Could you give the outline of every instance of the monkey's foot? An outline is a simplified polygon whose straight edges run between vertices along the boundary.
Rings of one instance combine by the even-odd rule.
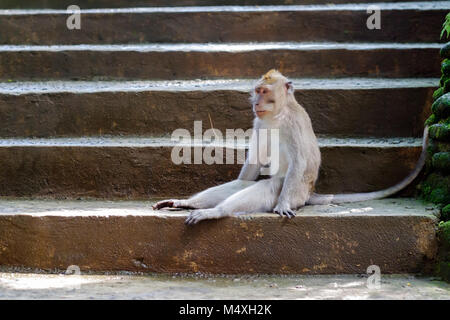
[[[158,202],[151,206],[155,210],[159,210],[163,208],[190,208],[186,200],[168,199],[170,200],[163,200]]]
[[[219,210],[215,208],[210,208],[212,209],[205,209],[195,210],[191,212],[185,221],[186,225],[192,225],[197,223],[202,220],[211,219],[215,219],[219,218],[223,216],[220,210]]]
[[[282,217],[292,218],[296,216],[293,210],[291,210],[289,206],[278,204],[277,205],[273,210],[274,213],[278,214]]]

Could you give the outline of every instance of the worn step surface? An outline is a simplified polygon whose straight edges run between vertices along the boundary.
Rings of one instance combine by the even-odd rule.
[[[197,42],[300,41],[377,42],[438,42],[443,20],[450,9],[450,1],[438,2],[384,3],[376,4],[382,13],[382,28],[378,30],[371,30],[366,27],[368,4],[317,5],[285,6],[229,6],[145,8],[103,9],[92,9],[82,10],[81,30],[71,30],[66,27],[67,14],[66,10],[0,10],[0,44],[106,44],[110,43]]]
[[[246,129],[251,126],[253,115],[248,99],[254,80],[233,79],[229,80],[165,81],[82,82],[68,81],[0,83],[0,118],[2,122],[0,137],[29,137],[74,136],[106,134],[111,135],[167,135],[179,128],[192,128],[194,121],[202,120],[205,129],[210,126],[210,115],[215,127],[223,132],[229,127]],[[343,79],[292,79],[297,101],[304,106],[312,120],[316,134],[388,136],[422,136],[423,124],[429,115],[432,95],[440,79],[379,79],[347,78]]]
[[[210,78],[257,78],[272,68],[276,68],[289,77],[377,77],[398,78],[417,77],[439,77],[441,59],[439,55],[440,43],[412,43],[408,44],[390,43],[325,43],[277,42],[275,43],[224,43],[168,44],[111,45],[64,45],[46,46],[0,45],[0,80],[53,79],[160,79],[164,80]]]
[[[52,201],[0,200],[0,265],[46,269],[65,269],[71,265],[78,265],[82,271],[127,271],[237,274],[268,273],[293,274],[366,273],[367,266],[375,264],[379,266],[382,273],[415,273],[426,269],[436,252],[435,226],[437,209],[412,199],[386,199],[338,206],[308,206],[298,210],[296,218],[288,220],[273,214],[261,214],[201,222],[194,226],[185,226],[186,211],[151,211],[150,202]]]
[[[122,198],[143,199],[154,196],[187,196],[204,189],[236,178],[242,165],[245,145],[211,144],[209,149],[203,149],[205,155],[211,153],[211,147],[217,147],[223,151],[223,164],[208,164],[201,160],[201,164],[176,164],[172,160],[172,149],[177,143],[167,138],[152,139],[143,137],[125,138],[114,137],[106,138],[84,138],[34,139],[0,139],[0,188],[2,196],[14,196]],[[356,139],[352,138],[321,138],[322,167],[317,187],[317,192],[328,193],[361,192],[377,190],[388,187],[402,180],[411,171],[420,155],[421,147],[421,138]],[[235,156],[231,164],[226,164],[227,149]],[[413,184],[402,195],[412,194],[415,190]],[[191,159],[194,163],[194,149],[187,147],[191,152]],[[202,144],[192,143],[194,147],[201,148]],[[174,154],[183,154],[179,149],[175,149]]]
[[[0,268],[0,299],[55,299],[86,300],[99,299],[118,300],[153,299],[164,300],[211,299],[238,300],[303,299],[372,300],[450,300],[450,284],[430,276],[403,274],[388,275],[382,273],[381,287],[376,290],[367,288],[368,276],[363,274],[341,275],[262,275],[258,274],[250,275],[179,275],[153,274],[138,275],[120,271],[116,274],[86,274],[82,269],[82,275],[64,275],[62,271],[58,274],[50,274],[28,269],[23,273],[21,268]],[[172,308],[173,312],[178,314],[178,309]]]
[[[170,5],[166,0],[77,0],[76,4],[82,8],[109,8],[132,7],[144,7],[153,6],[157,7],[176,6],[184,6],[239,5],[293,5],[316,4],[329,4],[352,3],[377,3],[381,0],[211,0],[180,0],[170,1]],[[57,8],[64,9],[74,4],[72,0],[23,0],[19,1],[15,0],[3,0],[0,4],[0,8],[10,9],[15,8],[23,9],[30,8]],[[382,2],[413,2],[417,0],[385,0]]]

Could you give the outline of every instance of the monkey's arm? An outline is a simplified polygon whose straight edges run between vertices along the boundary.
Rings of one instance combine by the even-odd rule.
[[[309,193],[308,185],[304,181],[304,175],[306,167],[306,160],[302,152],[301,147],[297,141],[289,145],[288,156],[288,168],[278,200],[273,212],[282,216],[293,217],[295,215],[292,209],[294,209],[305,204]]]
[[[251,164],[249,163],[249,159],[247,158],[243,166],[239,175],[238,180],[253,181],[255,181],[258,177],[260,173],[260,168],[261,168],[260,164]]]
[[[260,173],[261,166],[257,156],[257,132],[254,130],[251,137],[248,155],[239,175],[238,180],[255,181],[258,177]]]

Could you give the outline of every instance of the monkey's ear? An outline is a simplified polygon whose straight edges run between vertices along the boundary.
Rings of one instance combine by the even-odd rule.
[[[286,87],[288,93],[293,93],[294,91],[294,89],[291,81],[285,83]]]

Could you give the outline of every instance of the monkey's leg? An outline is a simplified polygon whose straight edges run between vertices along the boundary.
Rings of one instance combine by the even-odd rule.
[[[257,183],[254,181],[250,181],[238,179],[218,186],[213,187],[196,194],[188,199],[182,199],[180,200],[176,199],[164,200],[157,203],[153,205],[153,209],[157,210],[165,207],[178,208],[192,208],[197,209],[212,208],[214,207],[227,198],[237,192],[251,185]]]
[[[283,187],[282,191],[278,199],[278,201],[273,211],[281,216],[295,216],[294,211],[293,213],[292,208],[296,209],[304,206],[309,197],[312,184],[307,182],[302,182],[295,186],[288,186],[287,188]]]
[[[246,188],[230,196],[220,203],[214,208],[196,210],[192,212],[186,220],[186,224],[194,224],[202,220],[209,219],[215,219],[227,216],[235,216],[249,213],[260,212],[270,212],[274,208],[281,190],[283,178],[270,178],[272,179],[261,180]]]

